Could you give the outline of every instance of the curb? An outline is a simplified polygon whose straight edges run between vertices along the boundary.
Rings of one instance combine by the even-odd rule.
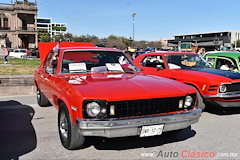
[[[7,75],[5,76],[0,76],[0,96],[4,96],[21,95],[28,95],[36,93],[36,88],[34,85],[34,80],[33,75],[13,75],[11,76]]]

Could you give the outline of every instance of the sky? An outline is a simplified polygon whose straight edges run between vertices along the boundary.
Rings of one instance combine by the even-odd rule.
[[[52,22],[63,23],[67,23],[67,32],[71,33],[78,36],[87,34],[96,36],[100,38],[106,38],[110,35],[121,36],[128,38],[133,36],[133,19],[132,14],[137,13],[134,17],[135,21],[134,34],[134,40],[142,40],[153,41],[168,38],[172,38],[177,35],[186,34],[221,31],[240,30],[240,0],[37,0],[38,12],[38,17],[45,18],[52,18]],[[0,3],[11,3],[11,0],[1,0]],[[34,2],[34,0],[29,0],[29,2]]]

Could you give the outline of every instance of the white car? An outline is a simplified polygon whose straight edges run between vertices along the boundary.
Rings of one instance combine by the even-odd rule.
[[[27,49],[15,49],[14,51],[9,53],[9,56],[13,58],[24,58],[22,57],[27,56]]]

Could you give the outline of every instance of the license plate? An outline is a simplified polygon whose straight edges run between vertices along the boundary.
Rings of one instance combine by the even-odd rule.
[[[161,135],[163,130],[164,124],[160,125],[156,125],[148,126],[143,126],[140,134],[140,137],[144,137],[151,136]]]

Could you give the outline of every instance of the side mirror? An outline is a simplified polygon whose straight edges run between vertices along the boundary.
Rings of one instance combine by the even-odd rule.
[[[45,70],[47,71],[45,72],[51,75],[53,74],[53,68],[46,68]]]

